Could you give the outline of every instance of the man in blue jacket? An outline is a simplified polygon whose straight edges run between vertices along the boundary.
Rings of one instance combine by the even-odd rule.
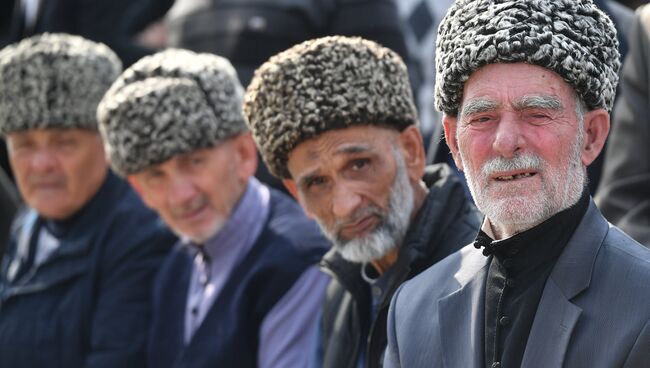
[[[121,67],[116,55],[105,46],[75,36],[47,34],[28,39],[0,51],[0,134],[7,138],[10,159],[19,190],[27,206],[14,221],[8,248],[0,268],[0,367],[141,367],[144,363],[146,334],[149,327],[150,288],[156,272],[175,239],[154,213],[146,208],[127,184],[108,170],[95,117],[97,104],[114,79],[119,75]]]
[[[148,352],[148,364],[152,367],[304,367],[307,361],[306,346],[312,339],[327,279],[318,269],[317,263],[328,246],[315,224],[306,218],[296,203],[286,196],[261,184],[253,177],[257,164],[256,149],[241,112],[243,90],[230,63],[222,57],[179,50],[169,50],[141,60],[125,71],[111,88],[99,106],[98,115],[113,168],[128,179],[148,206],[155,209],[172,229],[183,238],[180,245],[167,260],[156,281],[154,292],[154,318]]]

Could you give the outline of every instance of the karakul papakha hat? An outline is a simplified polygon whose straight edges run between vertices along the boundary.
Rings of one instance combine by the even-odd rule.
[[[406,67],[398,54],[374,42],[355,37],[330,36],[304,42],[272,57],[256,71],[252,81],[247,90],[244,102],[244,114],[263,157],[271,172],[278,177],[289,178],[290,174],[286,167],[289,153],[300,143],[327,131],[358,125],[375,125],[394,128],[400,131],[412,124],[417,124],[417,114]]]
[[[97,129],[96,113],[97,105],[114,80],[120,75],[122,65],[115,53],[106,46],[80,37],[66,34],[45,34],[30,37],[0,50],[0,135],[33,129],[52,128],[74,128]]]
[[[220,142],[247,130],[241,109],[243,96],[243,89],[231,64],[227,59],[216,55],[204,53],[198,54],[187,50],[170,49],[145,57],[126,70],[115,82],[101,102],[97,112],[100,128],[111,167],[121,176],[126,176],[164,162],[177,155],[215,146]]]
[[[612,110],[620,65],[616,30],[611,20],[589,0],[457,0],[448,11],[439,28],[436,52],[436,108],[449,115],[457,116],[465,83],[472,73],[487,64],[524,62],[544,67],[557,73],[573,88],[589,109],[601,108]]]

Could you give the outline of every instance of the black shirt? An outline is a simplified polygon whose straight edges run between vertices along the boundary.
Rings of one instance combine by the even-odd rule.
[[[484,337],[485,359],[485,366],[492,368],[509,368],[520,367],[523,357],[528,337],[546,281],[559,256],[567,244],[585,213],[589,204],[589,191],[584,190],[578,202],[569,208],[562,211],[535,227],[503,240],[495,241],[482,231],[478,235],[474,246],[478,248],[484,247],[483,254],[490,257],[488,274],[486,280],[485,309],[485,333]]]

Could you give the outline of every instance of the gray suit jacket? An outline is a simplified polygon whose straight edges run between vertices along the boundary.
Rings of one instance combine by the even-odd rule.
[[[546,283],[527,342],[522,367],[552,368],[556,367],[589,368],[608,367],[650,367],[650,251],[633,240],[605,220],[592,202],[579,226],[560,257]],[[388,325],[388,346],[385,359],[385,367],[440,367],[477,368],[485,365],[483,353],[485,280],[488,269],[488,258],[469,244],[405,284],[396,292],[390,307]]]

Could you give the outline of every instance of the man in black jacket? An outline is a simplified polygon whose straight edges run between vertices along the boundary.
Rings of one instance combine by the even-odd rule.
[[[263,157],[273,173],[282,178],[289,191],[299,200],[306,213],[315,219],[334,246],[321,262],[322,268],[332,276],[323,312],[313,365],[320,367],[376,367],[381,365],[386,339],[385,327],[388,304],[395,289],[402,283],[472,240],[479,226],[479,219],[473,206],[465,196],[461,184],[445,164],[425,169],[425,155],[406,69],[400,57],[393,51],[361,38],[325,37],[300,44],[272,58],[257,71],[245,97],[244,110]]]

